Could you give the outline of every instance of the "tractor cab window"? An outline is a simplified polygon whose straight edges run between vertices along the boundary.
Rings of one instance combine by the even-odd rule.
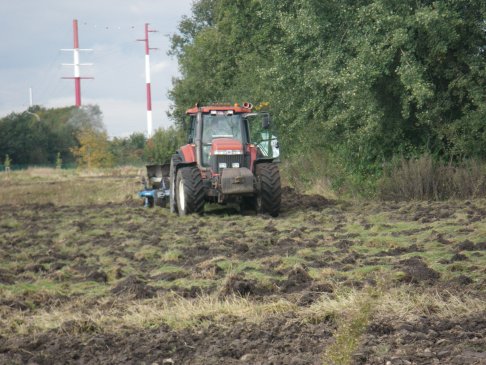
[[[251,141],[258,149],[258,153],[257,157],[264,158],[271,158],[278,159],[280,154],[280,148],[276,134],[269,122],[269,115],[265,113],[254,113],[246,116],[250,130]]]
[[[203,114],[203,133],[202,135],[203,143],[211,143],[213,139],[218,138],[229,138],[236,139],[242,142],[242,137],[241,116],[237,114],[233,115],[224,114],[222,111],[221,114],[212,115],[210,114]]]
[[[243,142],[242,133],[242,117],[238,114],[232,114],[223,111],[219,111],[214,114],[203,114],[202,119],[202,166],[209,166],[209,153],[213,140],[219,138],[231,138]]]
[[[195,139],[196,131],[196,116],[192,115],[189,118],[187,138],[187,142],[190,143],[194,143]]]

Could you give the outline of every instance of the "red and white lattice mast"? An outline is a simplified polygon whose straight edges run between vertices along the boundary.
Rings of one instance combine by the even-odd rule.
[[[152,135],[153,124],[152,113],[151,91],[150,68],[150,50],[155,50],[158,48],[150,48],[149,43],[149,32],[158,32],[155,30],[149,29],[149,24],[145,22],[145,39],[140,39],[136,40],[145,42],[145,65],[146,85],[147,107],[147,136],[149,139]]]
[[[63,79],[74,79],[75,83],[75,104],[78,109],[81,105],[81,79],[93,79],[93,77],[81,77],[80,72],[80,66],[91,66],[92,63],[81,64],[79,54],[80,51],[92,51],[92,49],[80,49],[79,47],[78,26],[78,22],[74,18],[73,23],[74,49],[62,49],[61,51],[73,51],[73,64],[63,64],[63,66],[74,66],[74,77],[63,77]]]

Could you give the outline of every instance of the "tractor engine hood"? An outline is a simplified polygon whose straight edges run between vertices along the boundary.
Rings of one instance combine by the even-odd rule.
[[[241,142],[235,139],[229,138],[217,138],[213,139],[211,148],[210,153],[211,156],[218,155],[243,155],[243,146]]]
[[[221,173],[223,169],[232,169],[245,167],[245,159],[242,142],[238,140],[230,138],[217,138],[213,139],[210,151],[210,164],[213,176]]]

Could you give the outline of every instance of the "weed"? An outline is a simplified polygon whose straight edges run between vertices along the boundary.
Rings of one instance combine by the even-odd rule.
[[[180,250],[176,249],[172,249],[170,250],[169,250],[164,253],[163,254],[161,258],[163,261],[170,262],[177,262],[181,260],[184,256],[183,252]]]
[[[144,245],[135,252],[134,258],[139,261],[144,260],[153,260],[157,259],[161,257],[159,248],[148,245]],[[178,253],[174,252],[175,251],[169,252],[169,251],[164,254],[164,261],[178,261],[179,257]]]

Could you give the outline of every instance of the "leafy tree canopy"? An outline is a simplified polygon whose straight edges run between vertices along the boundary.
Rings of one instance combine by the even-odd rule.
[[[481,0],[366,0],[282,0],[201,0],[194,3],[192,16],[182,19],[178,33],[172,37],[172,54],[177,56],[180,65],[181,77],[174,80],[170,95],[173,102],[171,116],[182,126],[183,111],[195,103],[250,101],[254,103],[268,102],[279,130],[283,153],[305,154],[317,149],[329,154],[351,171],[370,174],[395,155],[412,156],[427,152],[443,158],[486,157],[486,3]]]

